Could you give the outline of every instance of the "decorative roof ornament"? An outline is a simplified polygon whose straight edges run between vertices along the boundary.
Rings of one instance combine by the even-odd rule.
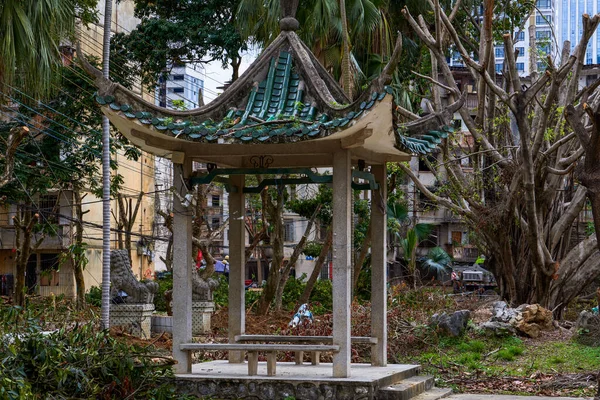
[[[299,23],[295,17],[299,1],[300,0],[280,0],[281,17],[280,24],[280,29],[283,31],[295,31],[299,29]]]

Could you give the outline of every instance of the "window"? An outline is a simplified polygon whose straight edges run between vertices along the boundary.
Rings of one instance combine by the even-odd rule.
[[[184,88],[182,87],[177,87],[172,89],[174,93],[184,93]]]
[[[216,194],[218,195],[212,195],[212,207],[220,207],[220,195]]]
[[[550,39],[551,35],[551,32],[546,30],[542,30],[544,31],[536,31],[536,39]]]
[[[211,227],[214,231],[215,230],[219,229],[221,224],[220,223],[220,218],[218,217],[212,217],[211,223]]]
[[[525,52],[524,47],[516,47],[515,50],[515,52],[518,52],[518,57],[525,56]]]
[[[539,72],[544,72],[546,70],[547,66],[548,65],[544,62],[537,62],[538,73]]]
[[[294,221],[286,221],[284,227],[284,242],[295,242],[295,238]]]
[[[519,31],[518,33],[517,31],[516,40],[514,41],[524,41],[525,39],[525,32],[523,31]]]
[[[495,72],[498,73],[502,73],[503,64],[499,63],[501,64],[496,63],[498,64],[495,64]]]
[[[543,45],[539,45],[538,48],[539,52],[540,52],[544,54],[549,54],[550,52],[550,45],[548,44],[541,44]]]
[[[59,286],[59,254],[54,253],[52,254],[40,254],[40,286]]]
[[[523,63],[516,63],[517,71],[519,72],[523,72],[525,68],[525,64]]]
[[[547,25],[551,24],[552,20],[552,16],[550,15],[536,15],[536,25]]]
[[[498,58],[503,58],[504,56],[504,48],[500,47],[496,47],[495,50],[495,57]]]
[[[539,8],[549,8],[551,4],[551,0],[537,0],[536,3],[536,7]]]
[[[58,219],[57,215],[59,211],[58,202],[58,196],[54,194],[48,194],[40,196],[38,205],[41,222],[57,223]]]
[[[176,81],[183,81],[185,78],[185,76],[183,75],[173,75],[173,80]]]
[[[329,280],[330,278],[331,265],[330,263],[332,262],[325,262],[321,268],[321,273],[319,279],[322,280]]]

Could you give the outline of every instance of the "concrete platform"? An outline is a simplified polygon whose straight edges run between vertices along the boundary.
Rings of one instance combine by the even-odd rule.
[[[528,396],[506,395],[493,395],[471,394],[456,394],[446,398],[452,400],[529,400],[527,399],[536,400],[574,400],[591,399],[593,398],[588,398],[556,397],[548,397]]]
[[[375,399],[379,389],[399,382],[416,375],[421,367],[417,365],[389,365],[385,367],[373,367],[369,364],[351,364],[351,378],[332,378],[332,363],[296,365],[292,362],[277,362],[277,376],[267,376],[267,367],[265,362],[259,362],[258,375],[249,377],[247,364],[231,364],[223,360],[192,365],[192,374],[176,374],[176,383],[179,392],[200,397],[207,396],[223,399],[233,398],[274,399],[283,399],[291,397],[308,400],[327,399],[343,400],[358,399]]]

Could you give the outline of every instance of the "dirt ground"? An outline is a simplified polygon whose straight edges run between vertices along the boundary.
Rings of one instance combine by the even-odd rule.
[[[409,363],[420,362],[426,369],[427,373],[433,373],[436,377],[438,386],[449,386],[459,392],[470,393],[489,393],[500,394],[505,393],[554,396],[594,396],[597,392],[597,375],[600,364],[595,369],[566,371],[557,370],[535,371],[526,376],[522,374],[515,375],[508,363],[504,371],[501,365],[492,373],[481,370],[472,371],[457,363],[450,363],[440,367],[429,365],[418,359],[419,355],[436,349],[437,344],[419,334],[419,327],[426,323],[430,315],[437,310],[449,312],[460,309],[471,309],[474,324],[488,320],[491,314],[488,308],[495,299],[460,297],[452,298],[426,293],[414,298],[399,297],[397,304],[392,303],[388,310],[389,348],[390,362],[399,363]],[[258,316],[250,312],[246,313],[246,333],[253,334],[331,335],[332,314],[316,315],[313,324],[293,329],[287,326],[294,313],[285,311],[264,316]],[[520,338],[528,353],[549,343],[571,343],[572,332],[565,329],[544,332],[539,338]],[[212,333],[194,339],[203,342],[227,342],[228,308],[219,308],[212,317]],[[155,346],[161,355],[168,355],[171,350],[172,342],[169,334],[156,335],[150,340],[141,340],[114,329],[113,334],[141,346]],[[368,305],[353,304],[353,335],[368,336],[370,332],[370,309]],[[370,350],[368,346],[353,346],[352,362],[369,362]],[[226,352],[211,352],[196,355],[195,361],[226,358]],[[291,361],[294,355],[282,353],[277,356],[282,361]],[[331,361],[324,357],[323,362]]]

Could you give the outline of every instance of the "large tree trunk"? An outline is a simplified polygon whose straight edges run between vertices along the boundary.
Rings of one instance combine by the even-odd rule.
[[[257,311],[259,315],[266,315],[275,296],[277,287],[280,279],[284,256],[284,233],[283,210],[284,206],[283,187],[277,187],[276,202],[274,205],[267,191],[263,191],[262,195],[263,199],[263,209],[269,218],[269,223],[272,228],[270,235],[270,241],[273,251],[273,256],[266,284],[263,289],[263,291],[258,303],[258,309]]]

